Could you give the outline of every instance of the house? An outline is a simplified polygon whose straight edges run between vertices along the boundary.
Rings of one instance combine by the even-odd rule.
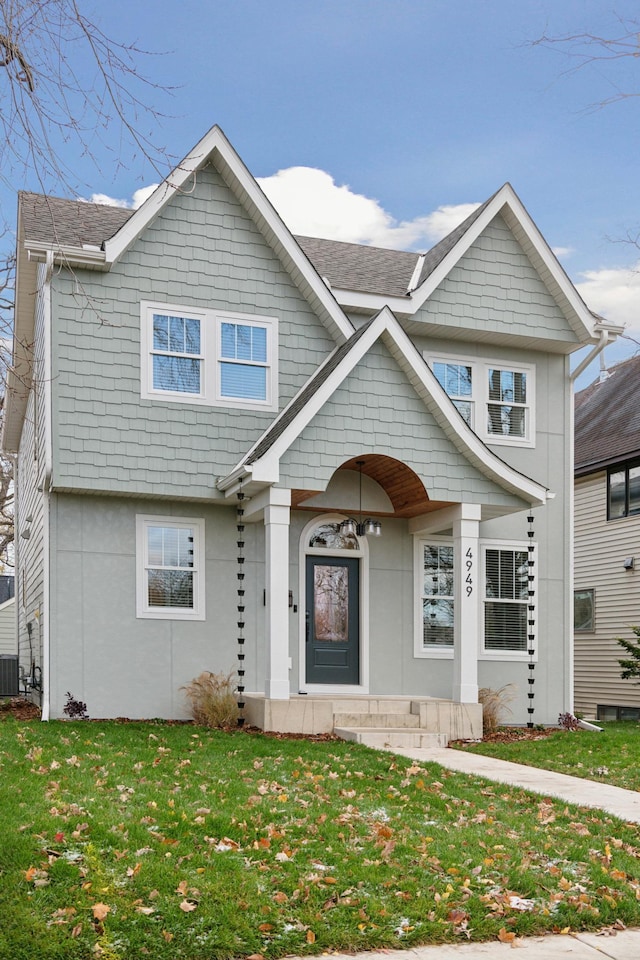
[[[246,719],[269,729],[312,731],[377,724],[404,710],[396,725],[468,736],[479,732],[478,688],[514,684],[514,722],[550,723],[572,705],[571,583],[572,393],[567,358],[585,344],[594,352],[615,333],[588,311],[509,183],[424,255],[291,235],[219,128],[214,127],[137,212],[22,193],[20,197],[15,341],[3,436],[4,450],[18,456],[17,511],[21,653],[35,656],[34,689],[46,718],[60,716],[67,690],[96,717],[185,717],[182,686],[203,670],[238,671],[240,701]]]
[[[14,696],[18,694],[18,675],[16,617],[16,609],[14,593],[14,587],[15,581],[13,575],[0,575],[0,697]]]
[[[631,680],[622,680],[619,661],[626,654],[615,641],[616,636],[635,640],[631,627],[640,624],[640,411],[638,403],[638,384],[640,380],[640,355],[614,366],[575,397],[575,704],[577,710],[600,719],[640,719],[640,687]]]

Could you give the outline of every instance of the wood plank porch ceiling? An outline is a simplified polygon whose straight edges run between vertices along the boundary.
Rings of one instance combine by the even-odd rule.
[[[410,518],[450,506],[450,502],[430,500],[422,481],[412,469],[402,462],[388,456],[371,454],[355,457],[347,461],[337,469],[358,471],[357,461],[364,461],[361,472],[380,485],[389,498],[393,506],[393,516],[399,518]],[[302,505],[302,502],[323,491],[304,490],[296,489],[292,491],[292,508],[317,512],[317,507]],[[389,513],[366,511],[368,516],[389,516]],[[332,507],[337,510],[345,509],[341,504],[337,503]],[[346,512],[353,512],[350,507]]]

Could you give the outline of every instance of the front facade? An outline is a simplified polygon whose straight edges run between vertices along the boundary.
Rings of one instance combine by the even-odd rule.
[[[634,357],[613,367],[594,383],[576,396],[575,505],[575,700],[577,711],[599,719],[640,719],[640,687],[631,680],[622,680],[619,660],[628,656],[616,642],[617,637],[636,640],[632,627],[640,624],[640,415],[638,405],[638,384],[640,380],[640,357]]]
[[[47,717],[61,715],[67,690],[86,703],[92,717],[184,717],[188,711],[180,688],[203,670],[238,673],[239,694],[249,719],[270,727],[293,728],[294,705],[308,704],[306,721],[323,698],[398,697],[476,703],[479,688],[514,684],[513,721],[549,723],[571,706],[571,394],[568,354],[601,338],[603,327],[587,310],[508,184],[425,256],[291,236],[219,129],[215,127],[136,213],[24,194],[20,202],[16,331],[3,448],[18,455],[17,544],[20,655]]]

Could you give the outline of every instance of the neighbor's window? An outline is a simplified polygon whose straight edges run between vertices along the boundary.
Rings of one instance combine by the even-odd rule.
[[[574,631],[594,631],[594,603],[595,593],[593,589],[574,590]]]
[[[204,520],[180,519],[137,516],[138,601],[137,616],[173,619],[204,619],[204,587],[203,578]]]
[[[529,577],[528,552],[525,546],[520,549],[509,549],[487,546],[484,549],[485,593],[484,600],[484,652],[526,653],[528,648],[528,636],[531,632],[528,613],[530,584]]]
[[[277,409],[277,319],[153,304],[143,301],[141,343],[142,354],[141,393],[143,398],[214,405],[245,407],[251,409]]]
[[[609,469],[607,480],[607,519],[611,520],[639,514],[640,510],[640,461],[636,460],[622,466]]]
[[[489,443],[532,445],[534,440],[534,410],[533,397],[534,367],[516,367],[510,364],[494,364],[481,361],[464,361],[449,359],[431,358],[426,357],[436,378],[469,426]]]
[[[422,603],[423,619],[423,646],[425,650],[434,647],[453,647],[454,641],[454,568],[453,545],[445,545],[424,543],[422,547],[423,553]]]

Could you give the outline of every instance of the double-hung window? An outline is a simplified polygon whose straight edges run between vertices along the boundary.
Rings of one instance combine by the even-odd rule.
[[[182,518],[178,519],[153,516],[137,516],[137,617],[143,618],[184,619],[203,620],[205,616],[204,581],[204,520]]]
[[[528,650],[534,648],[535,628],[535,613],[533,599],[535,595],[535,549],[529,552],[529,544],[503,544],[483,543],[484,583],[483,613],[484,629],[484,654],[500,657],[506,655],[527,655]]]
[[[257,409],[276,410],[278,405],[277,386],[277,320],[272,317],[260,317],[215,310],[203,310],[145,302],[141,306],[141,396],[146,399]]]
[[[534,367],[474,360],[468,361],[450,358],[432,358],[426,356],[436,378],[467,424],[487,443],[533,446],[535,437],[534,410]]]

